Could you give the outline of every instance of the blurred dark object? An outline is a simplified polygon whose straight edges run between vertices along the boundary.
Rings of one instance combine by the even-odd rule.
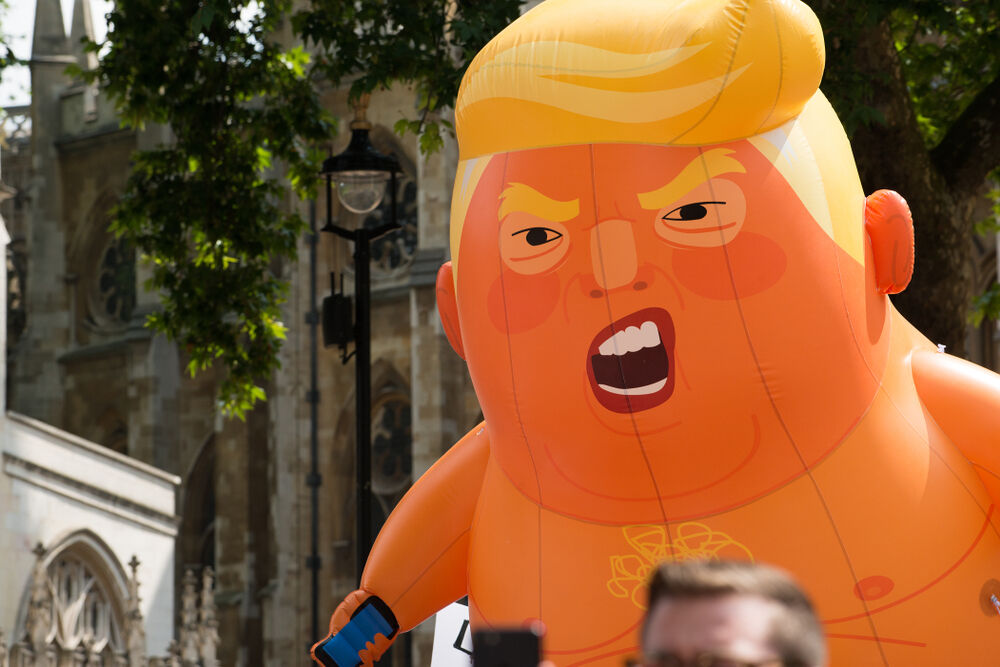
[[[541,659],[541,639],[539,633],[533,628],[482,630],[473,633],[473,648],[472,663],[474,667],[522,667],[538,665]]]

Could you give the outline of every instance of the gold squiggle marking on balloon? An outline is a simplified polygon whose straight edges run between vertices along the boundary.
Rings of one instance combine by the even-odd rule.
[[[677,526],[672,540],[668,539],[666,528],[661,525],[640,525],[624,526],[623,533],[625,540],[635,553],[610,556],[612,576],[607,583],[608,590],[616,598],[630,598],[638,608],[646,609],[642,597],[645,591],[645,586],[654,568],[663,561],[679,562],[699,559],[718,560],[722,558],[754,559],[749,549],[724,532],[714,530],[705,524],[694,522],[687,522]]]

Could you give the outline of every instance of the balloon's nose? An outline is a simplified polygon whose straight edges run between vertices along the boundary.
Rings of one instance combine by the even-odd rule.
[[[610,290],[630,284],[636,276],[638,261],[634,236],[631,222],[620,219],[611,219],[598,224],[591,230],[591,255],[593,275],[598,286],[604,290]]]

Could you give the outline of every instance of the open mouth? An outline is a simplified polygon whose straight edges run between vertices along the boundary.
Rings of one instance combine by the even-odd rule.
[[[591,343],[588,355],[588,374],[593,392],[602,406],[616,412],[635,412],[651,408],[666,401],[673,392],[674,384],[673,360],[675,335],[672,319],[667,311],[661,308],[648,308],[619,319],[597,334]]]

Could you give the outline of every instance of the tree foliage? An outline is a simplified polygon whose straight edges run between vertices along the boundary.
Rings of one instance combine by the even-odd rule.
[[[827,65],[822,87],[837,110],[851,138],[863,183],[868,191],[883,187],[896,189],[906,197],[914,213],[917,257],[912,285],[894,300],[899,308],[921,330],[959,354],[964,350],[965,325],[970,315],[990,316],[991,297],[975,295],[971,263],[973,238],[990,174],[1000,163],[1000,0],[871,0],[847,3],[836,0],[806,0],[818,14],[826,35]]]
[[[318,156],[309,148],[329,138],[333,124],[317,102],[317,82],[350,89],[351,98],[399,82],[414,86],[416,113],[397,122],[396,131],[419,133],[422,151],[434,151],[451,128],[441,111],[452,103],[467,63],[489,39],[519,14],[518,0],[311,0],[292,16],[290,0],[120,0],[111,15],[106,51],[91,79],[103,83],[126,123],[137,127],[150,122],[170,124],[174,143],[136,154],[134,168],[113,223],[153,263],[149,288],[159,291],[164,308],[150,317],[150,325],[179,342],[189,355],[192,373],[218,362],[226,369],[219,396],[225,409],[239,415],[264,395],[257,383],[275,370],[284,329],[278,314],[286,287],[270,270],[275,261],[292,258],[304,223],[284,205],[283,166],[298,197],[312,196]],[[824,25],[829,56],[823,86],[852,137],[865,188],[892,187],[908,197],[916,218],[918,262],[913,287],[897,303],[918,327],[959,351],[972,297],[968,272],[974,205],[989,171],[997,167],[1000,148],[998,0],[809,1]],[[289,18],[293,35],[309,48],[282,48],[271,36],[287,30]],[[994,301],[980,303],[986,315]]]
[[[10,47],[9,38],[9,33],[7,29],[6,14],[9,9],[9,4],[7,0],[0,0],[0,75],[6,67],[26,64],[18,58],[16,56]]]
[[[225,412],[240,416],[265,394],[260,384],[278,365],[278,351],[285,332],[279,309],[288,287],[270,271],[277,260],[292,260],[304,223],[286,204],[279,166],[285,166],[294,193],[300,197],[313,197],[319,156],[313,147],[331,138],[332,120],[318,104],[316,77],[338,86],[350,81],[352,97],[401,81],[417,87],[421,117],[417,120],[403,119],[396,129],[418,131],[424,151],[441,146],[441,128],[427,117],[453,101],[466,62],[500,28],[517,15],[518,1],[510,0],[456,3],[452,0],[360,1],[318,0],[294,17],[295,30],[320,50],[314,61],[302,47],[282,48],[273,38],[289,17],[291,0],[119,0],[111,14],[106,51],[97,70],[86,76],[103,84],[126,124],[136,128],[150,122],[168,124],[175,140],[168,146],[137,152],[124,196],[114,212],[112,228],[140,249],[153,268],[147,288],[159,292],[163,309],[148,316],[148,325],[178,342],[188,355],[191,374],[219,363],[225,369],[219,399]]]
[[[358,2],[339,0],[312,0],[308,8],[296,14],[292,21],[296,32],[319,49],[316,70],[335,87],[349,83],[351,97],[389,86],[398,81],[413,84],[417,94],[417,119],[401,118],[394,127],[399,134],[411,131],[419,134],[421,151],[430,152],[442,147],[442,129],[452,131],[449,121],[436,121],[437,113],[454,102],[465,68],[480,49],[498,32],[519,15],[520,0],[363,0]]]
[[[114,101],[124,123],[137,128],[147,123],[168,123],[174,139],[170,145],[136,152],[125,192],[113,213],[112,229],[128,238],[152,266],[146,288],[158,292],[163,308],[148,316],[148,325],[178,342],[189,357],[188,370],[193,374],[218,362],[226,369],[219,396],[224,411],[240,416],[265,394],[259,383],[278,366],[278,349],[286,331],[279,312],[287,287],[271,271],[275,260],[293,257],[305,222],[282,203],[286,195],[278,164],[285,166],[296,195],[311,196],[320,155],[309,147],[329,137],[332,129],[305,71],[309,60],[302,49],[284,49],[271,39],[291,1],[230,2],[226,0],[119,0],[109,16],[108,48],[97,70],[84,75],[99,82]]]

